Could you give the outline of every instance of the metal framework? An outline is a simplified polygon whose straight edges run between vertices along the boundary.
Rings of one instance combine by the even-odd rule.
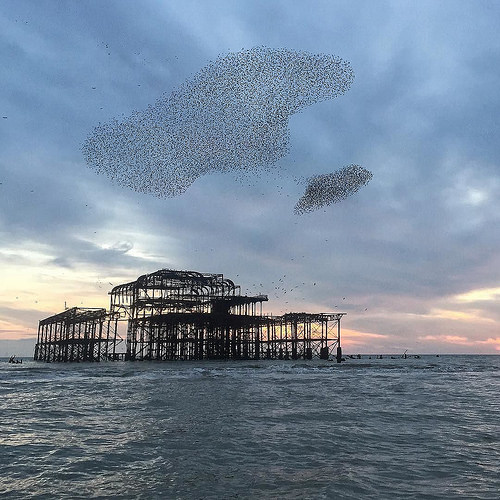
[[[144,360],[260,359],[328,359],[334,354],[340,363],[341,356],[340,337],[340,320],[345,313],[290,313],[280,316],[264,315],[262,304],[269,299],[266,295],[241,296],[240,287],[222,275],[163,269],[153,273],[141,276],[135,281],[114,287],[110,293],[110,312],[103,309],[71,309],[40,321],[34,359],[44,361],[97,361],[107,359]],[[118,333],[118,321],[127,321],[126,352],[118,355],[116,347],[122,340]]]
[[[317,357],[328,360],[334,354],[339,360],[341,356],[340,335],[340,320],[345,313],[304,313],[289,313],[282,316],[270,317],[263,334],[261,345],[263,358],[272,359],[310,359]]]
[[[40,321],[38,331],[38,338],[35,347],[34,359],[49,362],[96,361],[107,359],[117,359],[116,347],[122,340],[117,333],[117,325],[118,317],[114,317],[106,312],[104,308],[79,308],[75,307]]]

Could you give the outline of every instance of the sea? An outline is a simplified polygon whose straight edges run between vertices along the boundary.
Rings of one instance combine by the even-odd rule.
[[[360,359],[348,359],[343,363],[316,360],[308,361],[103,362],[99,363],[49,364],[27,360],[17,365],[0,360],[0,498],[28,499],[89,498],[189,499],[500,499],[500,355],[393,357],[364,356]]]

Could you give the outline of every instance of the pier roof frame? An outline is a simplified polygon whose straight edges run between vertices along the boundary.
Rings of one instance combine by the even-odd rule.
[[[39,322],[41,325],[59,322],[82,322],[94,320],[104,321],[107,318],[108,314],[105,308],[86,308],[72,307],[64,311],[43,319]]]
[[[189,289],[217,293],[221,295],[233,295],[240,289],[239,285],[235,285],[233,281],[223,277],[223,274],[203,273],[192,271],[181,271],[169,269],[161,269],[155,272],[142,275],[134,281],[115,286],[109,294],[131,294],[140,289],[169,289],[174,290]]]
[[[122,318],[131,317],[137,317],[142,314],[162,314],[169,311],[176,312],[184,311],[188,312],[199,311],[221,311],[258,304],[268,300],[267,295],[247,296],[241,296],[241,287],[221,274],[209,273],[202,273],[194,271],[181,271],[169,269],[161,269],[156,272],[142,275],[137,280],[116,286],[110,291],[111,301],[110,309],[112,313],[119,313]]]

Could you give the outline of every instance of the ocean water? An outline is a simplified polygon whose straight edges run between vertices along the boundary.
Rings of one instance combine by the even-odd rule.
[[[0,498],[48,498],[311,499],[349,498],[500,499],[500,356],[423,356],[419,359],[351,359],[340,365],[325,361],[193,362],[120,362],[65,364],[47,364],[25,361],[21,366],[0,362]]]

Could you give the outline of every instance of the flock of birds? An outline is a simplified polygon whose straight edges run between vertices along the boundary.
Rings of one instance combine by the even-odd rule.
[[[348,165],[332,173],[317,175],[307,178],[307,186],[304,194],[299,200],[295,206],[294,213],[298,215],[316,210],[325,206],[342,201],[353,194],[358,191],[360,187],[367,184],[373,176],[371,172],[358,165]]]
[[[337,97],[349,89],[354,77],[350,64],[336,56],[284,49],[256,47],[220,56],[206,66],[170,94],[165,94],[143,111],[136,111],[121,121],[115,119],[107,123],[98,125],[83,143],[82,152],[89,167],[128,188],[160,197],[173,197],[184,193],[198,177],[213,172],[229,172],[243,176],[253,173],[268,172],[289,152],[289,116],[317,102]],[[300,214],[343,199],[368,181],[367,171],[356,166],[349,166],[335,173],[310,178],[305,194],[297,203],[295,213]]]

